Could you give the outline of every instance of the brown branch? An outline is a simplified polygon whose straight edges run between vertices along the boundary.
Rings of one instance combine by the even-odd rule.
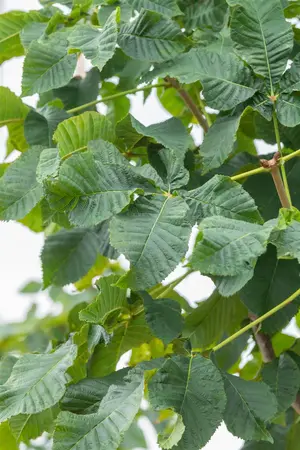
[[[180,84],[176,79],[168,77],[164,79],[173,87],[177,90],[179,94],[185,103],[197,120],[200,125],[203,129],[205,133],[209,130],[209,126],[206,119],[205,118],[202,114],[199,108],[197,107],[189,93],[184,89],[182,88]]]
[[[278,165],[279,165],[280,154],[278,151],[271,160],[266,160],[264,159],[260,161],[262,166],[265,168],[269,169],[273,179],[282,207],[289,209],[291,208],[291,204],[286,191],[283,183]]]
[[[296,413],[300,415],[300,393],[298,393],[295,401],[292,405],[292,406]]]

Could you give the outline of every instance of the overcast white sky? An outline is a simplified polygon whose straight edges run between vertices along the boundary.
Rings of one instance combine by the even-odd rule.
[[[0,322],[22,320],[31,300],[18,294],[18,289],[28,281],[41,278],[41,269],[39,256],[43,243],[43,235],[33,233],[23,226],[12,222],[6,223],[0,222],[0,297],[1,301]],[[169,117],[167,113],[161,107],[153,94],[143,106],[142,95],[133,100],[132,114],[146,125],[164,120]],[[180,291],[192,302],[206,298],[213,291],[213,283],[206,277],[195,274],[180,285]],[[19,95],[21,82],[22,58],[14,58],[0,67],[0,85],[6,86]],[[204,450],[216,450],[221,448],[231,450],[238,450],[241,446],[241,441],[230,435],[223,425],[217,432],[211,441]],[[15,9],[26,10],[39,8],[37,0],[0,0],[0,13]],[[6,131],[3,127],[0,131],[0,162],[3,162],[5,147]],[[49,304],[42,294],[39,303],[39,310],[42,315],[49,310]],[[150,437],[151,450],[159,449]],[[34,105],[35,98],[26,98],[26,103]],[[194,130],[197,137],[201,137],[201,131]]]

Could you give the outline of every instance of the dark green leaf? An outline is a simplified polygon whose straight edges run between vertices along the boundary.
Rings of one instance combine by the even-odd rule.
[[[66,112],[58,108],[51,106],[45,106],[39,111],[31,110],[27,116],[25,120],[24,127],[24,134],[27,141],[30,146],[41,145],[45,147],[49,147],[53,146],[53,135],[59,123],[67,119],[69,116]]]

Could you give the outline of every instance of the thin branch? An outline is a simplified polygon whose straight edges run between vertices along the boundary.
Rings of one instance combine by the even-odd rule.
[[[281,303],[269,311],[240,330],[228,338],[223,341],[219,344],[213,348],[213,351],[217,351],[219,350],[237,338],[242,335],[247,331],[253,328],[254,328],[268,318],[272,316],[277,312],[285,307],[291,303],[297,298],[300,296],[300,289],[297,290],[297,291]]]
[[[292,206],[289,197],[282,180],[279,169],[278,164],[280,158],[280,154],[278,151],[271,160],[264,160],[266,159],[261,160],[261,163],[263,167],[269,169],[273,179],[279,198],[283,208],[285,208],[290,209]]]
[[[149,85],[142,87],[129,90],[117,93],[100,99],[98,99],[71,109],[67,111],[67,113],[72,114],[87,108],[88,107],[96,105],[100,103],[106,102],[121,97],[143,91],[150,90],[154,88],[161,87],[165,87],[170,86],[166,83],[159,83],[157,84]]]
[[[166,77],[166,81],[173,87],[177,90],[179,94],[185,103],[197,120],[200,125],[203,129],[205,133],[209,130],[209,126],[207,122],[207,121],[198,107],[197,107],[192,98],[186,90],[182,88],[178,81],[174,78]]]
[[[264,363],[268,363],[274,360],[276,356],[272,345],[271,339],[266,335],[260,331],[260,327],[255,325],[254,329],[254,333],[255,339],[262,355],[262,358]],[[249,312],[249,318],[253,321],[257,319],[257,317]]]

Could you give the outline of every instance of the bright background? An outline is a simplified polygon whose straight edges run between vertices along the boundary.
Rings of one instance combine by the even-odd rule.
[[[1,301],[0,318],[0,323],[24,320],[31,301],[27,296],[19,294],[18,289],[32,279],[41,280],[41,266],[39,257],[43,243],[43,235],[33,233],[21,224],[11,222],[7,223],[0,222],[0,297]],[[169,116],[157,100],[155,93],[151,93],[144,106],[142,95],[136,95],[133,99],[131,113],[145,125],[166,120]],[[193,274],[179,286],[178,290],[193,304],[197,301],[207,298],[213,290],[214,286],[211,280],[198,274]],[[8,87],[19,96],[21,92],[21,79],[23,58],[14,58],[0,66],[0,85]],[[215,450],[220,449],[237,450],[241,448],[242,441],[232,436],[226,429],[225,425],[222,425],[204,450]],[[23,10],[36,9],[40,7],[37,0],[0,0],[0,13],[17,9]],[[49,312],[53,306],[47,299],[46,295],[40,294],[38,301],[38,313],[42,316]],[[0,128],[0,163],[4,159],[7,134],[5,128]],[[144,426],[148,437],[150,450],[158,450],[153,435],[152,427],[146,422]],[[193,134],[196,141],[200,143],[202,138],[202,133],[199,127],[194,127]],[[264,144],[258,142],[259,153],[266,153],[270,149]],[[28,104],[34,106],[36,102],[36,96],[23,99]],[[176,272],[176,278],[180,273],[180,268]],[[17,155],[11,154],[10,159],[14,158]]]

